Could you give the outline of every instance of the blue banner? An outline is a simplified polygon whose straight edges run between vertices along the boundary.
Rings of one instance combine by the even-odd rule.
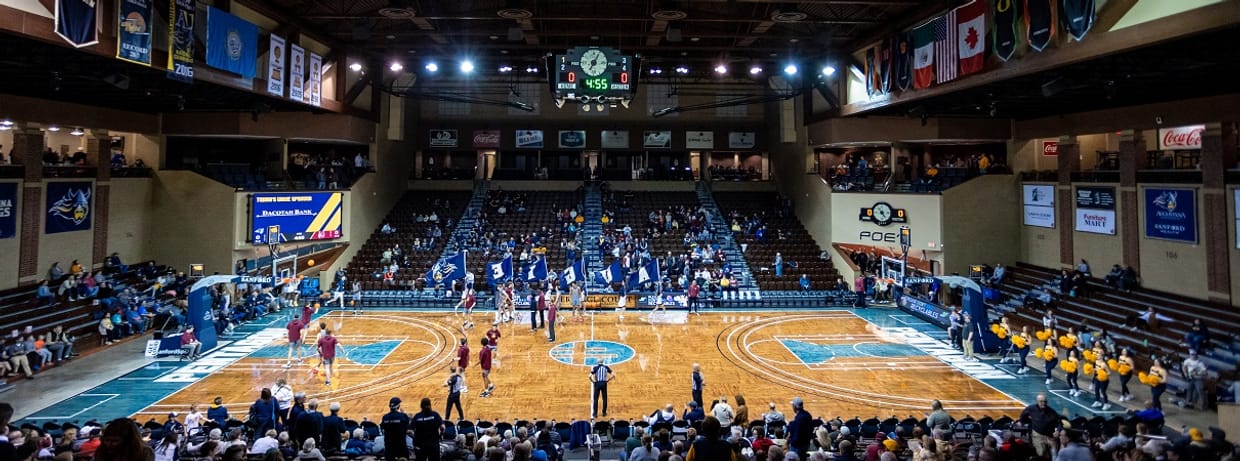
[[[905,310],[919,317],[932,322],[937,325],[943,327],[951,326],[949,318],[950,310],[944,308],[932,303],[907,295],[899,298],[897,305]]]
[[[548,273],[548,269],[545,257],[538,257],[536,256],[533,261],[528,264],[525,270],[525,280],[531,282],[542,281],[547,279]]]
[[[118,7],[119,14],[117,40],[117,58],[123,60],[139,64],[150,65],[151,61],[151,54],[152,6],[150,0],[120,0]]]
[[[212,7],[208,7],[207,30],[207,65],[240,75],[245,78],[252,78],[256,75],[258,30],[257,26],[238,17]]]
[[[98,43],[98,32],[96,27],[97,5],[97,0],[57,0],[54,13],[55,19],[55,33],[74,46],[80,48]]]
[[[14,238],[16,231],[17,202],[17,183],[0,183],[0,239]]]
[[[47,234],[86,230],[91,228],[93,193],[93,184],[89,182],[48,182],[46,188],[46,197],[47,211],[45,229]]]
[[[620,282],[623,277],[623,269],[619,260],[615,260],[608,268],[605,268],[595,273],[595,279],[597,283],[602,284],[609,285],[614,282]]]
[[[194,41],[193,32],[196,0],[171,0],[169,7],[169,50],[167,67],[168,71],[168,78],[188,83],[193,81],[193,57]]]
[[[585,282],[585,274],[583,268],[583,261],[579,259],[578,260],[569,265],[564,271],[561,280],[562,288],[566,290],[571,283],[580,281]]]
[[[511,279],[513,272],[512,254],[509,253],[500,261],[488,263],[488,279],[492,285],[497,285],[501,283],[506,282]]]
[[[432,286],[450,283],[465,276],[466,266],[465,252],[461,251],[441,259],[435,263],[425,276],[426,283]]]
[[[1147,237],[1193,243],[1197,243],[1196,191],[1192,189],[1147,188],[1144,195],[1145,215],[1145,232]]]
[[[635,287],[639,286],[643,284],[652,282],[657,283],[661,281],[660,273],[657,259],[652,259],[635,272],[630,275],[629,285]]]
[[[342,237],[342,202],[343,194],[339,192],[308,192],[304,193],[288,193],[254,194],[251,198],[251,223],[253,243],[257,245],[295,241],[322,240],[336,239]]]

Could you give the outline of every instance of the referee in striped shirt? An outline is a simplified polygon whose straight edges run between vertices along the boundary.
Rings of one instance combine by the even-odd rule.
[[[592,413],[592,418],[598,415],[598,401],[601,394],[603,411],[601,416],[607,416],[608,399],[607,388],[608,382],[614,379],[615,375],[606,363],[606,359],[601,359],[591,370],[590,380],[593,384]]]

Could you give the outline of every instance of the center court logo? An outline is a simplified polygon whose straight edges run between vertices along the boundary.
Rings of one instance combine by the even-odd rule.
[[[605,359],[606,364],[614,366],[632,359],[636,355],[634,349],[624,344],[608,341],[588,340],[590,341],[576,341],[560,344],[552,348],[549,352],[550,357],[555,361],[566,365],[592,367]]]

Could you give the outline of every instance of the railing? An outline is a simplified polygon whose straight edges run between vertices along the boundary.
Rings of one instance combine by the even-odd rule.
[[[1193,184],[1202,182],[1202,176],[1201,171],[1197,170],[1139,170],[1137,173],[1137,181],[1140,183],[1180,183]]]
[[[24,166],[20,165],[5,165],[0,167],[0,178],[4,178],[8,179],[13,178],[23,178],[25,171]]]
[[[97,168],[93,166],[44,166],[43,171],[44,177],[51,178],[92,178],[97,176]]]
[[[153,169],[146,167],[113,167],[111,170],[111,176],[115,178],[148,178],[153,176]]]
[[[1043,171],[1025,171],[1020,173],[1020,178],[1022,182],[1058,182],[1058,173],[1054,170],[1045,170]]]
[[[1099,170],[1074,172],[1070,175],[1073,182],[1119,182],[1119,171]]]

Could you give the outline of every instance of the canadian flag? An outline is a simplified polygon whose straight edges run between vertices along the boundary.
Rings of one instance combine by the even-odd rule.
[[[975,0],[968,4],[957,8],[956,13],[958,33],[958,49],[960,76],[967,75],[981,71],[984,65],[985,33],[985,14],[987,2],[980,0]]]

